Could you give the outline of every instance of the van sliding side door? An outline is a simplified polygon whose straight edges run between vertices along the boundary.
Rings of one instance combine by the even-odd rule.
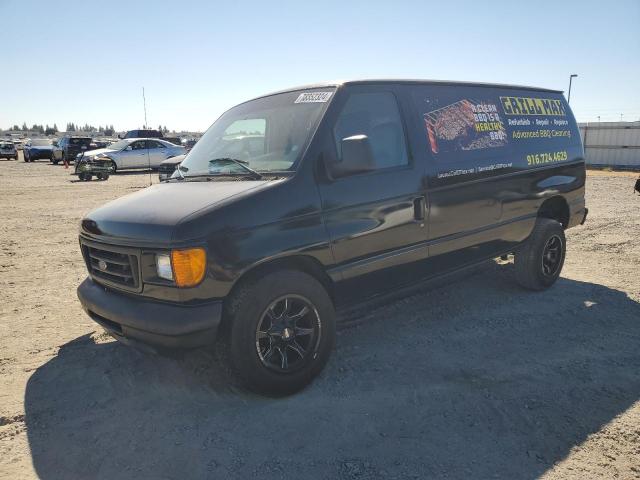
[[[435,275],[482,260],[503,252],[519,240],[523,236],[521,224],[504,225],[503,204],[518,202],[527,186],[515,184],[516,179],[505,174],[514,173],[516,161],[506,127],[507,120],[500,106],[500,92],[494,88],[460,85],[415,85],[411,91],[412,103],[417,110],[417,122],[422,124],[424,150],[427,165],[429,193],[429,243],[430,267]]]

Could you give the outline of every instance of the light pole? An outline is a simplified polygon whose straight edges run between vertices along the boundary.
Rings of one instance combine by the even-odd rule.
[[[568,105],[570,102],[571,92],[572,80],[574,77],[578,77],[578,75],[576,74],[571,74],[570,76],[568,94]]]

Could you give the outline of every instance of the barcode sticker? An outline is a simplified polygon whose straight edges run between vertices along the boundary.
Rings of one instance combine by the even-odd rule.
[[[328,101],[332,95],[333,92],[309,92],[305,93],[301,93],[297,98],[294,103],[298,104],[299,103],[324,103]]]

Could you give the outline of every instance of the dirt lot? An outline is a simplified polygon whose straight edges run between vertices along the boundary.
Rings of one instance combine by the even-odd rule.
[[[368,312],[358,325],[340,328],[337,349],[321,377],[304,392],[286,399],[268,399],[244,392],[209,352],[197,352],[179,360],[146,355],[108,340],[82,312],[74,290],[86,274],[77,244],[78,221],[85,213],[105,202],[148,185],[149,174],[118,175],[107,182],[78,183],[61,166],[0,161],[0,296],[0,478],[70,479],[75,478],[466,478],[640,478],[640,197],[632,195],[633,175],[607,173],[589,174],[587,199],[591,212],[587,225],[568,232],[569,253],[562,278],[549,292],[527,293],[514,285],[511,265],[494,264],[465,280],[435,290],[425,291]]]

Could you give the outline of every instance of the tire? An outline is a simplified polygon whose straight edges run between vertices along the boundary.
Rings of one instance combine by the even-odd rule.
[[[97,179],[100,181],[104,181],[108,180],[109,176],[109,174],[105,173],[98,173],[97,175]]]
[[[251,282],[243,286],[229,298],[225,310],[225,321],[229,327],[229,356],[233,366],[246,386],[255,392],[281,395],[293,393],[303,388],[317,376],[327,363],[335,343],[335,312],[333,304],[324,287],[312,276],[296,271],[278,271]],[[299,352],[305,352],[304,357]]]
[[[516,280],[522,287],[532,290],[544,290],[554,284],[561,272],[564,263],[566,252],[566,240],[562,224],[555,220],[544,218],[538,218],[533,231],[521,248],[516,251],[514,260]]]
[[[115,174],[117,171],[117,166],[115,162],[115,161],[112,160],[111,163],[111,170],[112,168],[111,174]]]
[[[89,173],[84,172],[79,174],[79,179],[82,181],[91,181],[92,177],[93,176]]]

